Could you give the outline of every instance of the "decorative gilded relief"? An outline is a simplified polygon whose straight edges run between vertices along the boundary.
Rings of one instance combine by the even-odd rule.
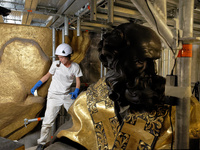
[[[174,136],[174,131],[172,134],[172,127],[170,123],[170,119],[172,120],[173,128],[175,123],[175,109],[173,106],[171,116],[169,114],[169,108],[164,106],[154,107],[156,108],[149,112],[139,112],[137,111],[129,113],[127,115],[124,119],[122,124],[120,125],[114,113],[114,108],[112,105],[108,105],[112,107],[106,107],[106,103],[109,101],[104,94],[99,92],[101,90],[107,93],[107,88],[105,85],[105,79],[100,79],[97,83],[90,86],[86,92],[82,92],[76,100],[73,105],[69,110],[73,120],[73,125],[71,128],[60,131],[57,136],[59,138],[63,136],[68,138],[73,141],[82,145],[87,149],[95,150],[100,149],[127,149],[125,150],[134,149],[171,149],[172,136]],[[190,134],[190,138],[198,138],[199,116],[199,110],[200,103],[193,97],[191,97],[191,115]],[[111,104],[113,103],[111,100]]]
[[[33,129],[37,124],[37,122],[32,123],[28,124],[27,129],[24,125],[24,118],[35,118],[40,112],[44,105],[45,101],[44,97],[46,96],[48,85],[48,83],[46,84],[37,92],[41,96],[35,97],[30,93],[30,90],[35,83],[47,72],[50,66],[50,60],[45,54],[42,49],[36,41],[30,39],[16,38],[12,38],[3,45],[0,50],[0,71],[1,69],[0,76],[0,111],[1,109],[0,118],[0,136],[14,140],[16,140],[20,138]]]
[[[51,64],[50,60],[52,55],[52,32],[49,28],[31,27],[24,26],[18,25],[10,25],[0,24],[1,35],[0,48],[0,70],[1,68],[0,77],[0,89],[1,87],[0,95],[0,109],[2,110],[0,114],[0,136],[15,140],[19,139],[33,129],[37,124],[37,122],[29,123],[26,129],[24,123],[24,119],[27,118],[29,119],[36,118],[40,113],[45,104],[45,99],[50,81],[50,80],[41,87],[38,91],[39,97],[34,97],[30,92],[30,90],[41,77],[48,72],[49,68]],[[85,54],[89,45],[90,39],[89,33],[82,33],[81,38],[71,35],[66,39],[71,45],[72,39],[74,43],[80,43],[77,45],[73,45],[74,49],[74,55],[72,59],[79,63],[83,59]],[[56,31],[56,40],[59,36]]]
[[[114,112],[114,102],[109,99],[107,94],[108,92],[105,82],[99,82],[99,84],[96,84],[89,87],[86,93],[87,93],[87,101],[88,109],[92,118],[94,125],[94,129],[96,133],[97,141],[98,145],[98,149],[112,149],[117,131],[118,127],[119,127],[119,123],[116,116]]]
[[[160,134],[161,129],[164,121],[165,116],[168,114],[168,107],[157,107],[157,109],[152,111],[153,112],[146,112],[140,113],[142,112],[137,112],[129,113],[124,119],[118,136],[115,142],[114,149],[132,149],[130,148],[137,149],[153,149],[155,145],[156,141]]]

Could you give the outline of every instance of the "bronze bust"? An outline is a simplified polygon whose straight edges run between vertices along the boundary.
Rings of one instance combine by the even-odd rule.
[[[173,144],[174,131],[172,130],[175,120],[175,108],[169,109],[169,105],[165,105],[165,78],[156,74],[155,60],[160,58],[161,50],[161,43],[159,38],[153,30],[138,24],[130,23],[120,25],[110,32],[105,34],[99,44],[99,58],[108,71],[105,77],[101,78],[97,83],[90,85],[86,91],[81,93],[71,107],[70,106],[69,112],[72,117],[73,125],[69,127],[63,126],[58,132],[57,139],[64,139],[65,144],[70,144],[69,140],[74,142],[71,146],[78,145],[84,147],[87,149],[133,149],[169,149]],[[200,136],[198,133],[199,129],[195,128],[200,124],[200,119],[192,117],[191,119],[190,138],[199,138]],[[199,109],[197,109],[200,105],[196,99],[192,96],[191,101],[195,109],[191,109],[191,114],[199,114]]]

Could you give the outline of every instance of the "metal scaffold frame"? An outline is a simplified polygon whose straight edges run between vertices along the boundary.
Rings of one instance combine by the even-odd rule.
[[[162,40],[173,53],[175,57],[176,53],[177,55],[177,50],[180,50],[182,48],[182,44],[188,43],[188,39],[194,39],[192,31],[193,31],[193,20],[194,0],[189,1],[185,0],[179,1],[179,15],[176,21],[174,32],[170,30],[166,23],[166,2],[165,0],[161,1],[155,1],[155,3],[161,7],[163,11],[157,12],[154,7],[149,0],[131,0],[132,2],[155,31],[160,36]],[[189,112],[190,108],[191,84],[191,57],[180,57],[178,61],[178,67],[177,71],[178,81],[178,87],[176,87],[176,91],[177,90],[181,89],[182,93],[184,96],[180,98],[179,103],[176,107],[175,140],[175,149],[189,149],[189,126],[190,116]],[[165,17],[160,17],[164,15]]]

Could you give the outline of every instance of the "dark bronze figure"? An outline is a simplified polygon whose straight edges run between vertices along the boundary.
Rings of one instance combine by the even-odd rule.
[[[108,69],[106,76],[100,79],[97,83],[90,85],[86,91],[82,92],[70,108],[69,113],[72,117],[73,126],[69,127],[63,126],[63,130],[58,131],[57,138],[61,139],[65,136],[65,144],[69,144],[69,140],[78,143],[74,145],[84,146],[87,149],[97,150],[98,149],[122,149],[126,150],[133,149],[169,149],[173,147],[175,115],[175,107],[172,108],[165,104],[166,100],[165,93],[165,80],[166,79],[156,74],[155,60],[160,58],[161,50],[161,41],[154,31],[144,26],[132,23],[118,25],[112,32],[105,34],[99,44],[99,57],[104,66]],[[191,115],[190,132],[190,138],[194,138],[199,139],[200,136],[198,127],[200,123],[199,114],[200,109],[198,109],[200,106],[199,102],[193,97],[191,97]],[[66,149],[67,145],[62,147]]]
[[[165,81],[163,77],[156,75],[155,65],[154,60],[160,58],[161,50],[161,43],[159,37],[149,28],[136,24],[131,23],[127,23],[119,26],[110,33],[105,34],[102,41],[99,44],[99,57],[102,62],[104,66],[108,68],[108,71],[106,75],[106,82],[110,89],[109,96],[115,103],[115,112],[117,113],[126,106],[130,106],[130,110],[152,110],[156,104],[163,104]],[[118,115],[120,121],[124,117]]]

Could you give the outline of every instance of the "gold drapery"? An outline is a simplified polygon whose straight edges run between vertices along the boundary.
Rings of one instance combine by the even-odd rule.
[[[82,92],[69,110],[73,120],[73,127],[65,130],[60,131],[57,135],[58,139],[63,136],[68,138],[82,145],[88,149],[96,150],[97,149],[138,149],[144,149],[142,148],[150,149],[153,147],[156,149],[169,149],[171,145],[173,133],[171,127],[170,123],[169,108],[168,106],[159,107],[155,110],[151,112],[137,113],[139,112],[131,113],[125,117],[124,122],[120,125],[115,115],[114,110],[113,103],[108,97],[108,91],[104,79],[100,79],[97,83],[90,86],[86,92]],[[191,107],[190,138],[199,138],[200,121],[199,116],[199,104],[195,97],[191,97]],[[173,106],[171,120],[172,118],[173,127],[174,129],[175,117],[175,108]]]

